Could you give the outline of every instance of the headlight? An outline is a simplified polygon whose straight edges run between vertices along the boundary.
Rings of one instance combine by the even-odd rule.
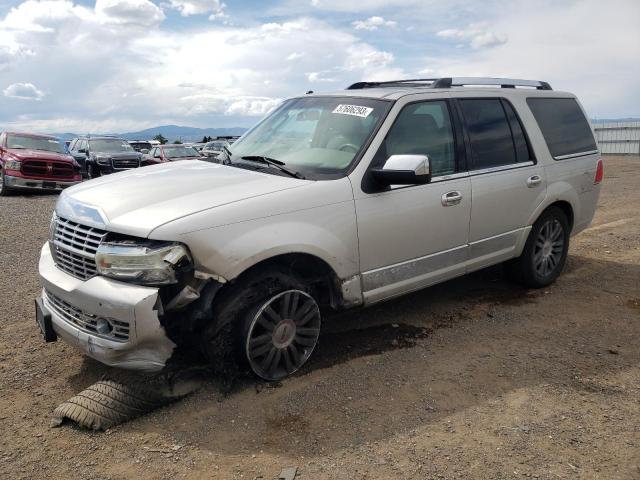
[[[4,165],[5,169],[10,170],[20,170],[21,166],[21,162],[19,160],[11,159],[10,159],[5,161]]]
[[[102,243],[97,250],[96,257],[97,270],[99,274],[119,280],[144,285],[164,285],[177,283],[176,271],[190,265],[191,261],[188,251],[184,245],[177,243],[146,241],[137,242],[132,241]]]

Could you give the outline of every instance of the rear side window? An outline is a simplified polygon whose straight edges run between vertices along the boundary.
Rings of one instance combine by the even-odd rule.
[[[517,156],[510,125],[500,99],[495,98],[489,99],[459,99],[471,145],[473,169],[482,169],[517,163]]]
[[[541,130],[551,154],[555,158],[571,155],[590,153],[598,150],[588,122],[575,99],[571,98],[528,98],[527,102]]]

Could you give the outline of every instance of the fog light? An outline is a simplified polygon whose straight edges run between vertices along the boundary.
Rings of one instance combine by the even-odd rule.
[[[110,333],[113,329],[113,327],[109,321],[103,318],[99,318],[96,323],[96,328],[97,332],[103,335],[106,335]]]

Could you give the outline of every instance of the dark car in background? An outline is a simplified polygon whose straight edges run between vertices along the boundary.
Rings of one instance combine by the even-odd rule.
[[[61,190],[81,181],[80,167],[70,155],[66,154],[59,139],[51,136],[28,133],[8,132],[1,132],[0,137],[0,195],[4,196],[16,190],[32,189]]]
[[[203,156],[192,146],[180,144],[168,144],[154,147],[149,154],[144,156],[143,161],[143,165],[151,165],[174,161],[203,159]]]
[[[88,178],[94,178],[106,174],[137,168],[141,166],[142,154],[134,150],[126,140],[117,137],[101,136],[86,136],[74,139],[70,145],[70,153],[81,166],[84,175]]]

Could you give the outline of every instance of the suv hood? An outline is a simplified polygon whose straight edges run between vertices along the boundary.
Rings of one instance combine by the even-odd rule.
[[[33,159],[51,161],[59,161],[68,163],[72,163],[72,157],[66,154],[44,151],[40,150],[24,149],[7,149],[7,152],[14,157],[20,160]]]
[[[196,160],[187,162],[169,162],[101,177],[69,188],[63,191],[56,207],[57,215],[112,231],[146,238],[155,228],[172,221],[202,211],[251,198],[306,185],[309,181],[279,176]]]

